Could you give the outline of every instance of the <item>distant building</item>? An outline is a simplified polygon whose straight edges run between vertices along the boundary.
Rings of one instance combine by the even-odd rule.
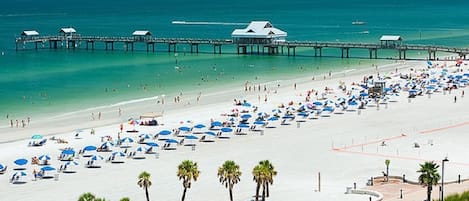
[[[150,31],[146,30],[137,30],[133,32],[132,36],[136,39],[134,40],[141,41],[147,40],[151,38],[152,34]]]
[[[62,35],[68,39],[71,39],[72,38],[75,33],[76,35],[76,30],[74,28],[68,27],[70,28],[61,28],[59,32],[60,35]]]
[[[246,28],[242,29],[235,29],[232,34],[233,43],[242,44],[269,44],[275,42],[284,42],[287,36],[287,32],[281,30],[273,27],[273,25],[268,21],[252,21]]]
[[[401,45],[403,40],[401,36],[388,35],[384,35],[380,37],[381,45],[381,46],[391,48],[397,47]]]
[[[21,37],[24,39],[28,39],[39,36],[39,33],[37,31],[33,30],[26,30],[22,32]]]

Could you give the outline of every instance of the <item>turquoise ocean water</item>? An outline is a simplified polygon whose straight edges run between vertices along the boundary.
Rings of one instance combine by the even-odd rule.
[[[108,105],[130,100],[180,92],[217,90],[220,86],[237,85],[241,87],[246,80],[254,80],[256,76],[259,82],[325,73],[330,70],[339,71],[345,68],[357,68],[359,64],[368,64],[387,61],[370,61],[366,59],[368,52],[351,50],[351,55],[364,58],[344,59],[337,58],[339,50],[326,50],[323,54],[330,57],[317,58],[309,57],[314,54],[312,50],[297,50],[298,57],[274,56],[247,56],[235,54],[235,47],[223,47],[223,51],[234,54],[214,55],[209,53],[193,54],[187,53],[189,47],[179,46],[177,55],[165,51],[166,46],[157,46],[158,53],[148,53],[144,51],[124,52],[122,46],[116,44],[117,51],[107,53],[99,43],[96,51],[76,50],[48,50],[16,52],[14,40],[24,30],[35,29],[42,35],[56,35],[61,27],[73,26],[81,35],[129,36],[134,30],[148,29],[157,37],[181,37],[229,39],[233,29],[243,27],[252,20],[269,20],[277,27],[288,32],[288,40],[349,41],[378,42],[379,37],[384,34],[401,35],[406,43],[421,44],[433,44],[462,47],[469,47],[469,1],[459,0],[448,2],[432,0],[417,0],[413,1],[393,0],[382,1],[370,0],[329,0],[265,1],[255,0],[221,1],[205,0],[195,1],[183,0],[161,1],[145,0],[123,1],[108,0],[94,1],[89,0],[73,1],[44,0],[39,2],[30,0],[3,1],[0,10],[0,114],[22,117],[43,113],[57,113],[74,111],[100,105]],[[213,22],[208,24],[190,25],[171,24],[175,21]],[[351,25],[354,20],[367,21],[366,25]],[[396,56],[394,52],[379,52],[380,55]],[[202,47],[203,52],[212,52],[211,47]],[[143,45],[136,48],[143,50]]]

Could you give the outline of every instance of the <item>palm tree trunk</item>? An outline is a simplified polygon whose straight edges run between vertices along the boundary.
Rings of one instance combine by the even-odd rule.
[[[269,183],[266,183],[266,197],[269,197],[270,193],[269,195]]]
[[[266,187],[264,183],[263,186],[262,197],[262,201],[265,201],[266,193]]]
[[[256,190],[256,195],[255,193],[256,198],[255,201],[259,201],[259,197],[260,183],[257,183]]]
[[[230,186],[229,191],[230,201],[234,201],[233,200],[232,188]]]
[[[427,187],[427,201],[431,201],[431,194],[432,188],[432,184],[428,184]]]
[[[386,182],[390,181],[389,180],[389,165],[387,165],[386,168]]]
[[[187,188],[184,188],[183,195],[182,194],[182,199],[180,200],[184,201],[185,200],[185,196],[186,194]]]
[[[145,192],[147,200],[148,201],[150,201],[149,197],[148,188],[145,188]]]

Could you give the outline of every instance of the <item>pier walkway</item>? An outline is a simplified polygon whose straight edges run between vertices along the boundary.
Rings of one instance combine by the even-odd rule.
[[[70,36],[45,36],[23,37],[16,38],[16,50],[41,49],[57,49],[62,48],[73,49],[78,48],[90,50],[95,50],[96,43],[102,43],[105,50],[111,51],[115,50],[115,44],[119,43],[123,45],[125,51],[134,51],[134,44],[139,43],[145,44],[147,52],[155,52],[155,46],[158,44],[167,45],[168,52],[177,52],[177,46],[182,45],[189,46],[190,53],[199,53],[199,45],[213,46],[213,54],[222,54],[222,46],[235,46],[238,54],[255,54],[266,53],[272,55],[285,53],[289,56],[296,56],[296,48],[314,48],[314,57],[323,56],[323,48],[335,48],[340,50],[342,58],[350,58],[350,49],[364,49],[369,51],[369,59],[378,59],[378,50],[382,50],[389,49],[397,51],[399,59],[406,59],[406,51],[420,51],[428,53],[428,59],[433,60],[437,59],[437,52],[456,54],[464,60],[469,53],[469,48],[459,48],[442,46],[428,45],[396,44],[387,45],[376,43],[344,42],[297,41],[292,41],[278,42],[259,44],[243,44],[235,43],[230,39],[208,39],[186,38],[154,38],[122,37],[82,36],[77,34]]]

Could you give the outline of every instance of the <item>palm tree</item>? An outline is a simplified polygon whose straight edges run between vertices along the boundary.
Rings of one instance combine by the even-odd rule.
[[[273,177],[277,175],[277,173],[274,167],[270,162],[269,160],[259,161],[259,165],[263,166],[265,171],[266,171],[265,174],[264,191],[266,191],[266,196],[268,197],[270,196],[269,191],[269,184],[272,185],[273,185]]]
[[[192,180],[196,181],[199,176],[200,172],[198,169],[197,163],[194,162],[189,160],[185,160],[178,166],[178,170],[177,175],[179,178],[179,180],[183,179],[183,185],[184,189],[182,197],[182,199],[180,200],[184,201],[187,189],[191,187],[191,182]]]
[[[82,194],[78,199],[78,201],[104,201],[107,199],[103,198],[98,198],[93,194],[89,192]]]
[[[390,181],[389,180],[389,170],[390,160],[388,159],[385,160],[386,170],[386,182]]]
[[[256,186],[256,193],[255,195],[256,197],[255,201],[259,201],[259,195],[260,187],[263,186],[265,179],[265,174],[264,167],[260,166],[262,165],[258,165],[254,167],[252,172],[253,176],[253,180],[255,181],[257,185]]]
[[[219,181],[223,184],[224,184],[226,188],[228,188],[229,191],[230,201],[233,201],[233,197],[232,192],[233,186],[239,182],[240,180],[241,173],[239,165],[237,165],[234,161],[228,160],[220,167],[219,166],[218,173]]]
[[[78,201],[95,201],[96,197],[95,195],[89,192],[82,194],[78,199]]]
[[[427,201],[431,201],[431,196],[432,186],[438,183],[438,181],[440,178],[438,171],[439,166],[434,162],[430,162],[425,162],[424,164],[420,164],[420,168],[417,172],[421,173],[418,179],[421,184],[427,185]]]
[[[150,201],[149,196],[148,189],[151,185],[152,184],[150,178],[150,174],[147,172],[145,171],[141,173],[140,174],[138,177],[139,180],[138,180],[137,184],[142,188],[145,190],[146,200],[149,201]]]

